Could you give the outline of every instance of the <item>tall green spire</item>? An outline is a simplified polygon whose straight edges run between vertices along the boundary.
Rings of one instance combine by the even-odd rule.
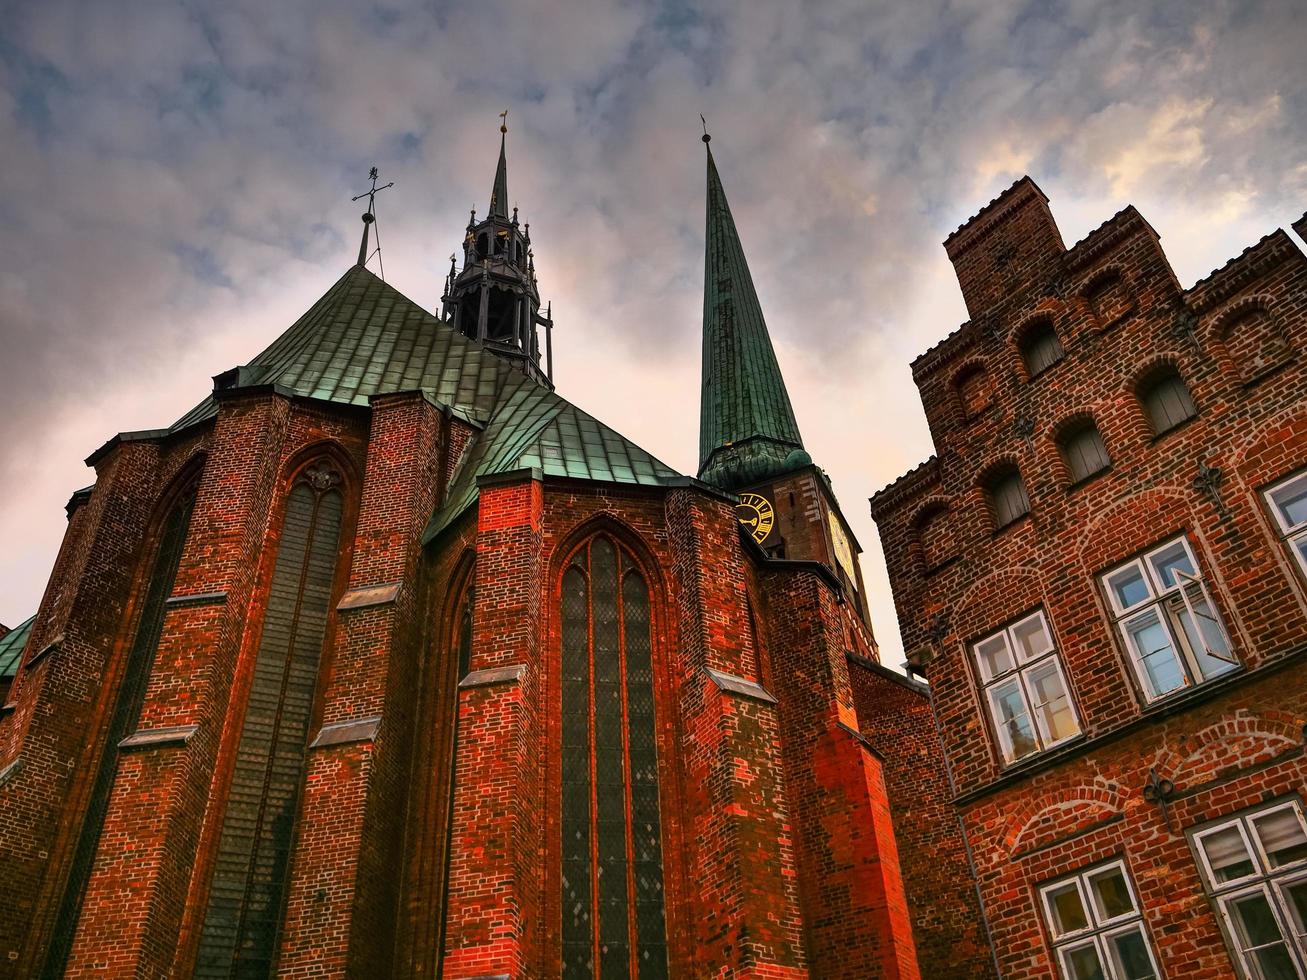
[[[497,167],[490,202],[489,217],[508,218],[508,199],[505,146],[506,136],[506,112],[501,115],[501,144]]]
[[[811,463],[803,444],[738,235],[711,151],[707,146],[706,250],[703,319],[703,343],[699,479],[732,491]],[[706,146],[711,138],[705,133],[703,140]]]

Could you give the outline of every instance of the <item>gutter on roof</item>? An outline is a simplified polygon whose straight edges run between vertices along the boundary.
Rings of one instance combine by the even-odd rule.
[[[112,437],[87,457],[84,462],[88,466],[93,467],[119,445],[123,443],[149,441],[162,438],[170,434],[170,429],[154,429],[120,432]]]
[[[94,485],[75,491],[70,497],[65,506],[67,518],[71,519],[75,512],[90,501]]]

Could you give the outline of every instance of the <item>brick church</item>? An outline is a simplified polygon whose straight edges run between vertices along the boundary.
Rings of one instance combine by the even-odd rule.
[[[1041,191],[1027,176],[1003,193],[945,241],[971,319],[912,363],[937,453],[872,498],[910,664],[930,681],[958,818],[974,861],[984,917],[1002,977],[1126,980],[1157,978],[1307,978],[1307,302],[1307,256],[1279,229],[1188,289],[1181,288],[1148,221],[1130,206],[1067,248]],[[1307,238],[1307,215],[1294,228]]]
[[[96,482],[68,502],[68,529],[35,617],[0,638],[0,974],[20,977],[235,976],[908,978],[984,974],[991,959],[924,686],[879,665],[854,540],[827,477],[805,450],[716,167],[708,152],[700,464],[696,477],[679,474],[553,390],[553,310],[541,304],[529,227],[510,209],[503,136],[487,212],[470,220],[435,316],[368,270],[368,213],[358,262],[261,354],[216,376],[211,394],[170,427],[117,434],[88,457]]]

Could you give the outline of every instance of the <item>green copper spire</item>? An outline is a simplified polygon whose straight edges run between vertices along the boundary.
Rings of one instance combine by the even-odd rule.
[[[811,463],[802,441],[729,206],[709,146],[707,160],[706,250],[703,319],[703,343],[699,479],[732,491]]]
[[[506,111],[501,114],[501,147],[490,202],[489,217],[508,218],[508,198],[505,145],[506,137]]]

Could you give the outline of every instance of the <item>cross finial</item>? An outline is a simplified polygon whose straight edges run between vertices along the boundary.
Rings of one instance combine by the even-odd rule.
[[[368,198],[368,209],[362,216],[363,230],[357,264],[364,267],[371,256],[368,250],[369,227],[376,222],[375,209],[375,196],[378,192],[394,186],[394,181],[378,188],[377,183],[379,176],[378,167],[372,166],[369,172],[371,186],[369,190],[353,197],[351,201],[356,202],[364,197]],[[379,228],[377,234],[377,247],[375,252],[379,258],[379,266],[384,281],[384,267],[380,259]]]
[[[509,110],[504,110],[499,115],[501,119],[501,124],[500,129],[501,133],[507,133],[506,119]]]

